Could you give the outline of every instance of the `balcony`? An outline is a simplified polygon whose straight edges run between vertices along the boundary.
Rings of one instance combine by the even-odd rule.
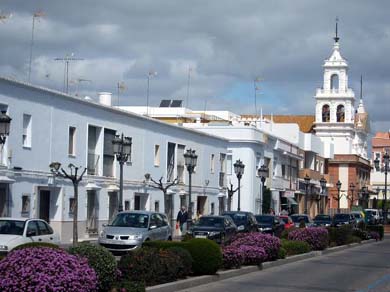
[[[226,187],[226,173],[222,172],[220,172],[219,175],[219,187]]]
[[[99,163],[100,155],[97,155],[93,153],[88,153],[87,171],[87,174],[90,175],[98,175],[98,167]]]
[[[299,170],[299,178],[304,179],[304,178],[306,175],[307,174],[312,180],[316,180],[318,181],[325,176],[318,171],[312,170],[313,169],[304,168]]]

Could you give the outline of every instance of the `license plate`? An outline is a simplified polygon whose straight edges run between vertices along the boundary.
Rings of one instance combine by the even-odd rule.
[[[195,238],[207,238],[207,236],[205,235],[195,235]]]

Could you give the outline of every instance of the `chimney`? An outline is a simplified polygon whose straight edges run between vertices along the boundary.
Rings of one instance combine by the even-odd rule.
[[[112,98],[112,93],[108,92],[100,92],[98,93],[99,99],[99,103],[100,103],[107,106],[112,106],[111,100]]]

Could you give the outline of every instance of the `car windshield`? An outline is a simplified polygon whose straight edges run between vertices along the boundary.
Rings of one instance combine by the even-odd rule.
[[[339,220],[349,220],[350,216],[349,218],[349,214],[336,214],[335,216],[334,214],[334,219]]]
[[[149,220],[149,216],[148,214],[136,213],[120,213],[115,218],[110,226],[121,227],[145,228],[149,227],[148,226]]]
[[[0,220],[0,234],[20,235],[23,235],[25,221],[15,220]]]
[[[207,217],[201,217],[197,223],[196,225],[200,226],[215,227],[223,227],[223,222],[224,224],[223,218]]]
[[[294,223],[298,223],[302,221],[302,219],[305,223],[309,223],[309,220],[307,216],[291,216],[292,220]]]
[[[225,214],[229,216],[233,219],[234,222],[237,226],[246,224],[247,219],[247,215],[244,213],[227,213],[229,214]]]
[[[288,223],[289,223],[289,221],[288,217],[280,217],[280,218],[285,224]]]
[[[318,215],[313,219],[317,221],[317,220],[321,220],[326,221],[324,220],[329,220],[331,219],[329,215]]]
[[[362,218],[362,215],[359,213],[354,213],[354,215],[353,213],[354,217],[360,219],[358,218]]]
[[[271,216],[255,216],[256,219],[258,223],[267,224],[272,224],[273,220],[273,217]]]

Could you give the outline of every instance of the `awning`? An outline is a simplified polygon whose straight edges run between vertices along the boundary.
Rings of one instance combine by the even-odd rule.
[[[16,181],[15,180],[10,178],[6,176],[0,176],[0,183],[11,184],[12,184]]]
[[[289,197],[287,197],[287,199],[291,205],[298,205],[297,201],[293,198]]]
[[[101,188],[101,187],[97,185],[93,182],[88,182],[86,186],[85,185],[86,190],[100,190]]]

